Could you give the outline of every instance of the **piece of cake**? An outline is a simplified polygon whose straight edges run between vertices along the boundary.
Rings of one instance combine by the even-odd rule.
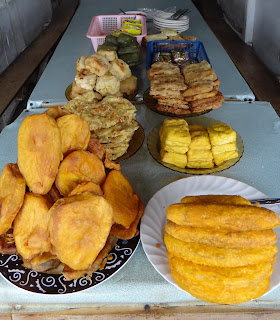
[[[160,153],[161,160],[167,163],[172,164],[176,166],[181,168],[185,168],[187,164],[187,154],[185,153],[183,154],[171,152],[168,152],[162,149],[161,148]]]

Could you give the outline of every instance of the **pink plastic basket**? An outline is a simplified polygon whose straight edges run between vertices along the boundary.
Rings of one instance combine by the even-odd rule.
[[[147,35],[146,17],[141,15],[132,15],[100,15],[93,17],[91,22],[87,33],[87,37],[91,39],[95,52],[98,46],[104,43],[106,35],[111,33],[115,30],[121,28],[122,24],[122,18],[136,19],[141,21],[142,27],[142,31],[141,35],[135,36],[139,44],[141,45],[142,38]]]

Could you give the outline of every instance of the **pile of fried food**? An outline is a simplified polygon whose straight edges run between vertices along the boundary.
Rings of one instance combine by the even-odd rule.
[[[273,229],[278,226],[280,221],[278,215],[271,210],[253,205],[247,200],[240,196],[220,195],[207,195],[203,196],[186,196],[178,203],[169,206],[166,213],[167,221],[164,238],[172,276],[180,287],[195,297],[211,303],[228,304],[242,303],[259,297],[266,293],[269,287],[273,266],[277,259],[277,235]]]
[[[181,168],[213,168],[215,165],[218,166],[231,159],[234,159],[238,157],[238,151],[236,143],[237,134],[231,127],[223,123],[218,123],[211,125],[206,128],[204,126],[196,124],[189,125],[185,119],[165,119],[159,131],[160,139],[160,156],[161,160],[167,163],[175,165]]]
[[[91,133],[91,137],[97,139],[102,145],[111,160],[115,160],[123,155],[127,152],[131,140],[135,132],[139,127],[139,125],[135,119],[136,115],[136,108],[129,100],[120,97],[108,96],[99,101],[95,99],[95,94],[92,92],[88,92],[69,101],[63,106],[65,110],[80,117],[88,123]]]
[[[204,60],[198,63],[189,64],[181,68],[176,64],[168,62],[157,62],[153,63],[147,73],[150,83],[150,91],[149,93],[157,102],[154,108],[159,111],[179,115],[187,115],[204,113],[204,112],[221,107],[224,100],[223,94],[219,90],[220,81],[217,77],[215,71],[207,61]]]
[[[120,172],[120,165],[110,160],[106,152],[98,141],[90,137],[90,131],[88,123],[75,114],[65,114],[65,110],[60,108],[50,108],[45,113],[32,115],[24,119],[19,129],[18,136],[18,163],[9,163],[3,168],[0,178],[0,253],[21,255],[25,267],[38,271],[52,273],[62,273],[67,280],[75,279],[92,273],[103,266],[110,251],[118,239],[130,239],[136,234],[138,223],[143,213],[143,205],[142,201],[124,175]]]
[[[119,59],[115,50],[98,50],[98,52],[90,56],[81,56],[76,63],[76,71],[75,80],[72,84],[71,91],[68,98],[72,99],[79,95],[83,94],[90,91],[94,94],[95,99],[100,100],[107,95],[121,97],[128,97],[137,91],[137,77],[132,75],[129,65],[121,59]]]
[[[175,29],[171,28],[161,28],[160,31],[162,32],[154,34],[149,34],[144,37],[143,37],[141,45],[146,46],[148,42],[153,41],[159,41],[163,40],[168,41],[195,41],[197,38],[193,36],[181,35],[183,34],[178,33]]]

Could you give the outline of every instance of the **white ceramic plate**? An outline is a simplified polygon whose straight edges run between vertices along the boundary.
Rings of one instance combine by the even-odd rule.
[[[154,19],[165,21],[167,20],[169,21],[176,21],[189,20],[189,17],[186,15],[181,16],[178,20],[168,20],[174,13],[168,12],[161,12],[157,14],[154,17]]]
[[[144,250],[149,260],[160,275],[173,285],[182,290],[174,280],[171,274],[166,253],[166,249],[163,238],[166,222],[166,210],[168,206],[181,200],[184,196],[189,195],[225,194],[230,195],[240,195],[249,200],[268,197],[258,190],[246,184],[236,180],[218,176],[206,175],[204,176],[198,176],[190,177],[178,180],[164,187],[160,190],[151,198],[146,207],[144,213],[141,223],[141,239]],[[270,292],[280,284],[280,261],[279,258],[274,267],[274,271],[272,275],[269,290],[266,294]],[[280,210],[277,205],[265,206],[279,215]],[[275,229],[278,237],[277,247],[280,248],[280,227]]]

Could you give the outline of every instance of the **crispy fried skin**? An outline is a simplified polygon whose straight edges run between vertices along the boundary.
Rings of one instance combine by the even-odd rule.
[[[119,224],[114,224],[113,223],[110,234],[114,236],[121,239],[130,239],[134,237],[137,231],[137,227],[140,220],[143,215],[144,209],[143,201],[139,198],[139,206],[138,213],[135,219],[131,224],[129,228],[127,229],[123,226]]]
[[[20,170],[24,177],[29,188],[33,193],[42,194],[47,194],[51,188],[56,176],[60,162],[62,159],[61,136],[59,128],[55,120],[46,114],[34,114],[24,119],[19,129],[18,136],[18,163]]]
[[[207,203],[232,204],[230,205],[251,205],[250,201],[240,196],[234,195],[201,195],[199,196],[187,196],[181,199],[181,203],[198,203],[202,204]]]
[[[212,286],[202,282],[192,282],[186,277],[179,274],[173,269],[171,269],[171,273],[174,279],[182,289],[188,292],[192,295],[198,299],[204,300],[210,303],[229,304],[236,304],[246,302],[260,297],[268,291],[269,286],[270,282],[270,278],[268,277],[258,282],[253,283],[248,286],[241,286],[240,288],[232,287],[219,287],[215,290]]]
[[[193,242],[206,244],[211,245],[218,247],[231,248],[238,248],[240,249],[249,248],[247,249],[254,248],[266,247],[275,244],[277,240],[277,234],[271,229],[265,230],[243,231],[222,230],[214,228],[204,227],[206,228],[187,226],[178,225],[169,220],[166,225],[166,230],[169,234],[178,239],[187,242]]]
[[[112,245],[110,240],[110,236],[109,236],[102,250],[101,250],[96,258],[92,264],[85,270],[74,270],[65,265],[62,271],[63,274],[66,280],[71,280],[75,279],[89,275],[99,269],[109,253],[112,248]]]
[[[272,266],[270,262],[266,262],[254,265],[249,265],[241,267],[228,268],[220,267],[207,266],[193,263],[177,257],[168,252],[167,252],[169,263],[171,268],[181,275],[187,277],[191,281],[200,281],[211,284],[214,288],[218,286],[222,287],[222,286],[226,287],[227,286],[236,287],[240,286],[249,285],[254,282],[259,281],[270,276],[273,270]]]
[[[81,151],[75,151],[69,154],[60,164],[57,176],[56,175],[55,185],[62,195],[66,196],[79,184],[83,182],[92,182],[101,185],[106,177],[105,169],[102,161],[95,155],[89,152],[79,150]]]
[[[177,224],[182,225],[187,225],[195,227],[205,227],[224,228],[238,231],[261,230],[274,228],[278,226],[280,220],[277,214],[270,210],[265,208],[245,205],[238,205],[212,204],[214,203],[206,204],[179,203],[177,204],[173,204],[168,207],[166,214],[167,219],[172,221]]]
[[[90,192],[98,195],[103,196],[103,193],[99,185],[92,182],[86,182],[78,185],[70,192],[69,196],[77,195],[80,194],[84,192]]]
[[[6,233],[11,227],[14,219],[23,204],[26,187],[25,180],[20,172],[17,164],[7,163],[3,169],[0,178],[0,235]]]
[[[68,114],[70,114],[70,113],[67,109],[60,107],[52,107],[48,109],[44,112],[44,113],[51,117],[55,119],[59,119],[58,118]]]
[[[24,202],[21,209],[17,215],[14,221],[13,226],[13,230],[17,251],[21,255],[23,259],[31,259],[37,255],[45,252],[49,252],[51,248],[48,226],[49,218],[48,212],[52,204],[47,196],[36,195],[29,192],[25,194]]]
[[[174,255],[188,261],[191,261],[195,263],[212,266],[227,267],[235,267],[244,266],[250,264],[256,264],[268,261],[277,253],[277,246],[275,245],[260,248],[248,249],[242,249],[220,248],[209,245],[199,243],[187,242],[182,241],[175,238],[167,233],[165,233],[164,237],[164,241],[168,251]]]
[[[61,273],[62,267],[61,268],[61,263],[56,256],[49,252],[44,252],[46,253],[40,254],[29,260],[25,259],[23,259],[23,265],[27,268],[40,272],[50,273],[54,274],[57,273]]]
[[[78,150],[85,150],[87,149],[90,137],[90,131],[88,123],[77,115],[73,114],[69,114],[61,117],[57,119],[57,124],[60,129],[61,135],[62,151],[64,156],[67,155],[73,151]]]
[[[105,197],[112,206],[113,208],[113,220],[114,222],[123,226],[124,226],[127,230],[135,219],[138,213],[139,199],[138,195],[134,191],[131,185],[121,172],[117,170],[113,170],[109,172],[109,173],[102,187],[103,192]]]
[[[55,203],[50,210],[50,220],[49,227],[52,246],[52,253],[56,254],[60,261],[74,270],[84,270],[88,269],[104,246],[109,235],[112,224],[113,210],[111,206],[105,198],[88,192],[86,192],[79,195],[62,198]]]

